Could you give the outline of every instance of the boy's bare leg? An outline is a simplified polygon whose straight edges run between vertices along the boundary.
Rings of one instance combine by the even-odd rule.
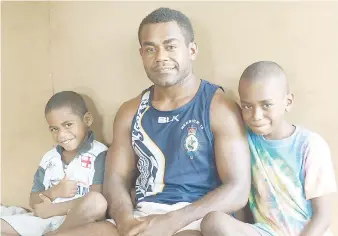
[[[212,212],[205,216],[201,224],[201,230],[203,236],[235,236],[233,235],[240,236],[262,236],[252,225],[237,220],[231,216],[221,212]]]
[[[13,227],[4,220],[1,219],[1,234],[2,236],[11,235],[9,236],[20,235],[16,232],[18,231],[15,231]]]
[[[48,235],[59,236],[119,236],[115,226],[111,223],[106,221],[102,221],[100,222],[90,223],[88,224],[66,230],[62,230]]]
[[[74,207],[70,210],[66,217],[64,221],[58,229],[46,235],[66,230],[72,228],[95,222],[97,220],[104,220],[107,208],[107,203],[103,195],[100,193],[92,191],[87,194],[86,196],[82,197],[81,201]]]
[[[186,231],[182,231],[180,232],[175,234],[174,236],[202,236],[201,232],[194,230],[184,230]]]

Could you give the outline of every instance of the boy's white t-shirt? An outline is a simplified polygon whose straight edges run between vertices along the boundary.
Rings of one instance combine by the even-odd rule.
[[[105,159],[107,147],[103,144],[95,140],[92,132],[90,132],[86,140],[79,149],[77,156],[67,165],[61,160],[62,150],[61,146],[56,146],[44,155],[36,172],[34,178],[34,183],[32,188],[32,192],[42,192],[56,185],[66,176],[71,180],[78,181],[78,190],[76,195],[72,198],[58,198],[53,201],[53,203],[61,202],[71,200],[86,195],[89,191],[89,187],[93,184],[103,184]]]
[[[87,194],[91,185],[96,184],[102,184],[103,182],[105,166],[105,159],[107,148],[105,145],[95,140],[92,132],[89,132],[87,139],[82,144],[76,157],[67,165],[61,160],[62,153],[62,149],[59,145],[53,148],[44,155],[35,174],[32,192],[42,192],[56,185],[67,175],[68,178],[72,180],[78,181],[78,190],[76,195],[71,198],[58,198],[53,201],[53,203],[57,203],[72,200],[83,196]],[[1,216],[0,218],[4,220],[14,228],[20,235],[27,236],[35,236],[42,235],[55,230],[63,223],[65,216],[55,216],[45,219],[33,216],[32,212],[31,213],[22,214],[7,216]]]

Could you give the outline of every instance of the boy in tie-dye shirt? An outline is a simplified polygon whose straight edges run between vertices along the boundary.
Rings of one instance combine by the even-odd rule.
[[[247,126],[249,144],[252,161],[252,184],[249,204],[255,221],[253,225],[242,222],[222,213],[212,213],[205,217],[202,223],[202,230],[203,236],[261,236],[331,236],[329,228],[331,217],[331,194],[337,191],[329,147],[323,138],[317,134],[299,126],[293,125],[285,121],[284,114],[290,110],[295,97],[289,92],[287,80],[284,72],[280,66],[273,62],[264,61],[251,64],[242,74],[239,85],[239,89],[243,118]]]

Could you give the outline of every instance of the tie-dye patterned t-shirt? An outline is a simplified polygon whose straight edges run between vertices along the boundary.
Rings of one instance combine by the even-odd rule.
[[[289,138],[281,140],[266,140],[263,136],[255,134],[250,130],[248,130],[248,137],[251,154],[252,170],[252,184],[249,202],[256,223],[254,226],[265,232],[269,235],[280,236],[299,236],[304,227],[311,218],[312,214],[311,199],[337,191],[335,179],[329,148],[326,142],[317,134],[303,128],[297,127],[294,132]],[[325,236],[331,235],[328,231]]]

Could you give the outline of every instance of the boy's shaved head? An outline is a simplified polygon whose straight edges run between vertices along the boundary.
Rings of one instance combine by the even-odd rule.
[[[269,139],[277,139],[285,137],[293,130],[293,126],[287,126],[284,120],[284,114],[291,109],[293,103],[294,97],[288,90],[288,84],[286,76],[282,68],[274,62],[268,61],[261,61],[252,64],[245,69],[240,79],[239,88],[239,92],[242,110],[243,119],[250,129],[257,134],[262,135]]]
[[[262,80],[274,80],[276,81],[276,85],[280,86],[281,89],[284,88],[282,91],[286,93],[285,94],[289,93],[289,88],[286,76],[284,70],[277,63],[270,61],[260,61],[252,64],[246,68],[241,76],[240,81],[244,80],[248,80],[254,82],[258,81],[262,83]]]

